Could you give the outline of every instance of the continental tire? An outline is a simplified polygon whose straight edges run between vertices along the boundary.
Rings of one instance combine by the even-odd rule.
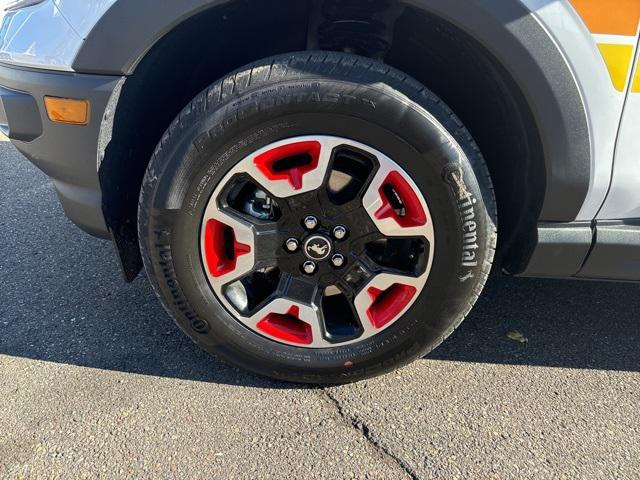
[[[345,383],[388,372],[427,354],[447,337],[471,310],[489,274],[496,241],[496,206],[488,171],[474,140],[448,107],[425,87],[399,71],[372,60],[348,54],[307,52],[283,55],[256,62],[220,80],[198,95],[177,117],[162,138],[150,162],[139,200],[139,236],[146,270],[158,296],[182,330],[207,351],[236,366],[276,379],[314,383]]]

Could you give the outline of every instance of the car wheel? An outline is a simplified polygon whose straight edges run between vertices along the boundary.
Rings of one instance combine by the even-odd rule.
[[[306,52],[265,59],[241,69],[203,91],[181,112],[164,135],[149,164],[139,201],[139,235],[146,271],[161,301],[183,331],[202,347],[226,361],[259,374],[285,380],[316,383],[349,382],[387,372],[428,353],[453,331],[475,303],[491,268],[496,240],[496,206],[488,171],[471,136],[444,103],[418,82],[385,64],[349,54]]]

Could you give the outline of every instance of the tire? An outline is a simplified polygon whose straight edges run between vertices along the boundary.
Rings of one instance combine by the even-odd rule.
[[[325,384],[351,382],[388,372],[431,352],[460,324],[479,296],[490,271],[497,239],[495,198],[488,170],[469,132],[443,102],[417,81],[386,65],[356,55],[306,51],[274,57],[253,63],[217,82],[198,95],[171,124],[153,154],[142,187],[139,206],[139,237],[145,268],[157,295],[181,329],[201,347],[227,362],[260,375],[288,381]],[[218,281],[246,267],[253,268],[240,280]],[[335,229],[338,220],[352,229],[342,241]],[[347,171],[342,187],[331,186],[333,175],[341,176]],[[381,180],[384,169],[398,170],[395,184],[390,173]],[[305,224],[305,216],[314,214],[319,225]],[[300,241],[295,249],[286,242],[288,235]],[[320,259],[313,251],[325,253],[332,250],[330,259]],[[314,274],[305,273],[308,261],[317,266]],[[324,182],[315,189],[298,195],[316,181]],[[331,162],[322,176],[318,165]],[[333,258],[344,252],[344,266]],[[313,208],[317,199],[321,214]]]

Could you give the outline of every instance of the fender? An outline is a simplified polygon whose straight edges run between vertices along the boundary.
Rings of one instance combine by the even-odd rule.
[[[586,110],[572,71],[554,41],[526,6],[518,1],[500,2],[493,0],[454,1],[448,0],[406,0],[405,4],[438,16],[450,22],[470,35],[482,44],[511,75],[529,104],[539,131],[543,148],[546,173],[546,191],[539,222],[570,222],[576,219],[588,193],[591,174],[591,142]],[[93,28],[74,60],[73,69],[78,72],[123,75],[131,74],[145,54],[157,41],[181,22],[207,9],[224,5],[234,0],[183,0],[179,1],[139,0],[135,2],[117,0]]]

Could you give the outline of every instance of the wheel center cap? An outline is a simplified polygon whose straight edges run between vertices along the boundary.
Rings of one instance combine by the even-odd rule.
[[[321,261],[326,259],[331,255],[333,246],[331,240],[324,236],[315,234],[309,237],[304,241],[303,248],[304,254],[310,259],[316,261]]]

